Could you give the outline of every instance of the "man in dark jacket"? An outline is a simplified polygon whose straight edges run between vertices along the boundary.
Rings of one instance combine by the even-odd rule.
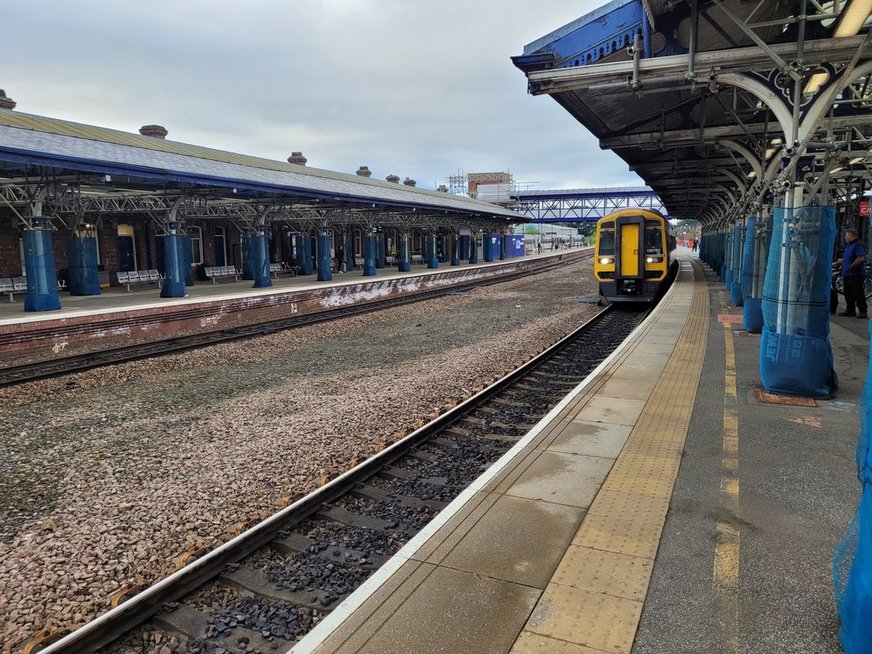
[[[847,309],[838,315],[842,316],[855,316],[859,318],[867,318],[867,305],[864,290],[866,249],[863,243],[859,240],[857,230],[848,227],[845,234],[846,245],[843,256],[836,264],[840,263]]]

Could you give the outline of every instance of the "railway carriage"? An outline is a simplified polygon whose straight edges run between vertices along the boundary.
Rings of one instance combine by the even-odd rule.
[[[673,266],[677,264],[674,255],[676,241],[668,220],[658,212],[639,208],[620,210],[604,217],[597,222],[594,272],[600,286],[600,294],[611,302],[652,302],[666,285]]]

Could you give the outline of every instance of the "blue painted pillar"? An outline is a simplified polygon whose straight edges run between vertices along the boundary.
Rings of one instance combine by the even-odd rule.
[[[430,234],[427,238],[427,269],[438,269],[437,245],[436,240],[436,234]]]
[[[363,276],[375,276],[376,274],[375,258],[376,242],[376,236],[374,232],[368,232],[366,236],[364,257]]]
[[[477,238],[475,234],[471,234],[469,241],[469,264],[478,264],[478,257]]]
[[[47,219],[43,217],[32,217],[32,228],[24,229],[23,238],[25,261],[26,283],[27,287],[24,302],[24,311],[31,312],[57,310],[61,308],[60,300],[57,289],[57,280],[53,249],[52,232]]]
[[[69,286],[70,294],[76,296],[88,296],[101,294],[98,271],[97,252],[97,244],[95,236],[89,236],[86,231],[84,234],[74,234],[69,238],[67,250],[68,256]]]
[[[333,278],[331,268],[330,243],[330,238],[328,233],[325,232],[319,235],[318,242],[318,264],[317,277],[318,281],[332,281]]]
[[[313,274],[313,260],[311,248],[311,240],[308,233],[303,233],[301,236],[301,247],[300,249],[302,258],[301,273],[303,275],[309,275]]]
[[[494,250],[493,246],[494,236],[492,233],[485,233],[483,237],[483,257],[485,262],[493,262],[494,258]]]
[[[377,232],[375,236],[376,240],[376,250],[375,267],[382,270],[385,266],[385,236],[383,232]]]
[[[499,236],[499,260],[505,260],[508,258],[507,251],[507,235],[502,232]]]
[[[355,258],[353,249],[354,245],[353,239],[350,234],[343,234],[344,252],[346,267],[346,271],[350,271],[354,269],[355,265]]]
[[[164,238],[165,257],[164,255],[165,274],[160,296],[164,298],[186,297],[186,287],[185,280],[181,265],[183,258],[181,252],[184,248],[182,241],[183,235],[178,233],[179,226],[175,223],[170,223],[169,232]]]
[[[461,246],[460,238],[459,234],[454,234],[453,237],[452,250],[452,254],[450,264],[452,266],[459,266],[461,262],[461,256],[460,252]]]
[[[267,288],[272,286],[272,281],[269,269],[269,264],[268,235],[264,230],[258,233],[250,236],[250,256],[253,275],[253,288]]]
[[[399,272],[410,272],[411,268],[410,249],[410,235],[404,234],[399,238],[398,269]]]

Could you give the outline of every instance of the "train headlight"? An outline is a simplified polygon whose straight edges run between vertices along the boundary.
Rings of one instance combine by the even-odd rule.
[[[609,257],[601,257],[598,262],[602,265],[608,265],[613,263],[614,262],[613,258]]]
[[[650,256],[646,258],[646,263],[652,264],[655,263],[660,263],[664,260],[663,259],[662,257],[652,257]]]

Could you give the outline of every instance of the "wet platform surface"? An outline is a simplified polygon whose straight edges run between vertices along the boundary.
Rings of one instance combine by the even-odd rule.
[[[835,317],[831,339],[842,387],[833,399],[798,402],[759,395],[759,336],[742,333],[741,309],[731,308],[722,284],[696,260],[684,257],[679,280],[661,304],[629,340],[498,463],[467,490],[292,651],[343,652],[839,652],[830,567],[833,548],[852,516],[859,495],[853,472],[853,450],[859,429],[858,402],[868,363],[868,339],[857,333],[868,322]]]

